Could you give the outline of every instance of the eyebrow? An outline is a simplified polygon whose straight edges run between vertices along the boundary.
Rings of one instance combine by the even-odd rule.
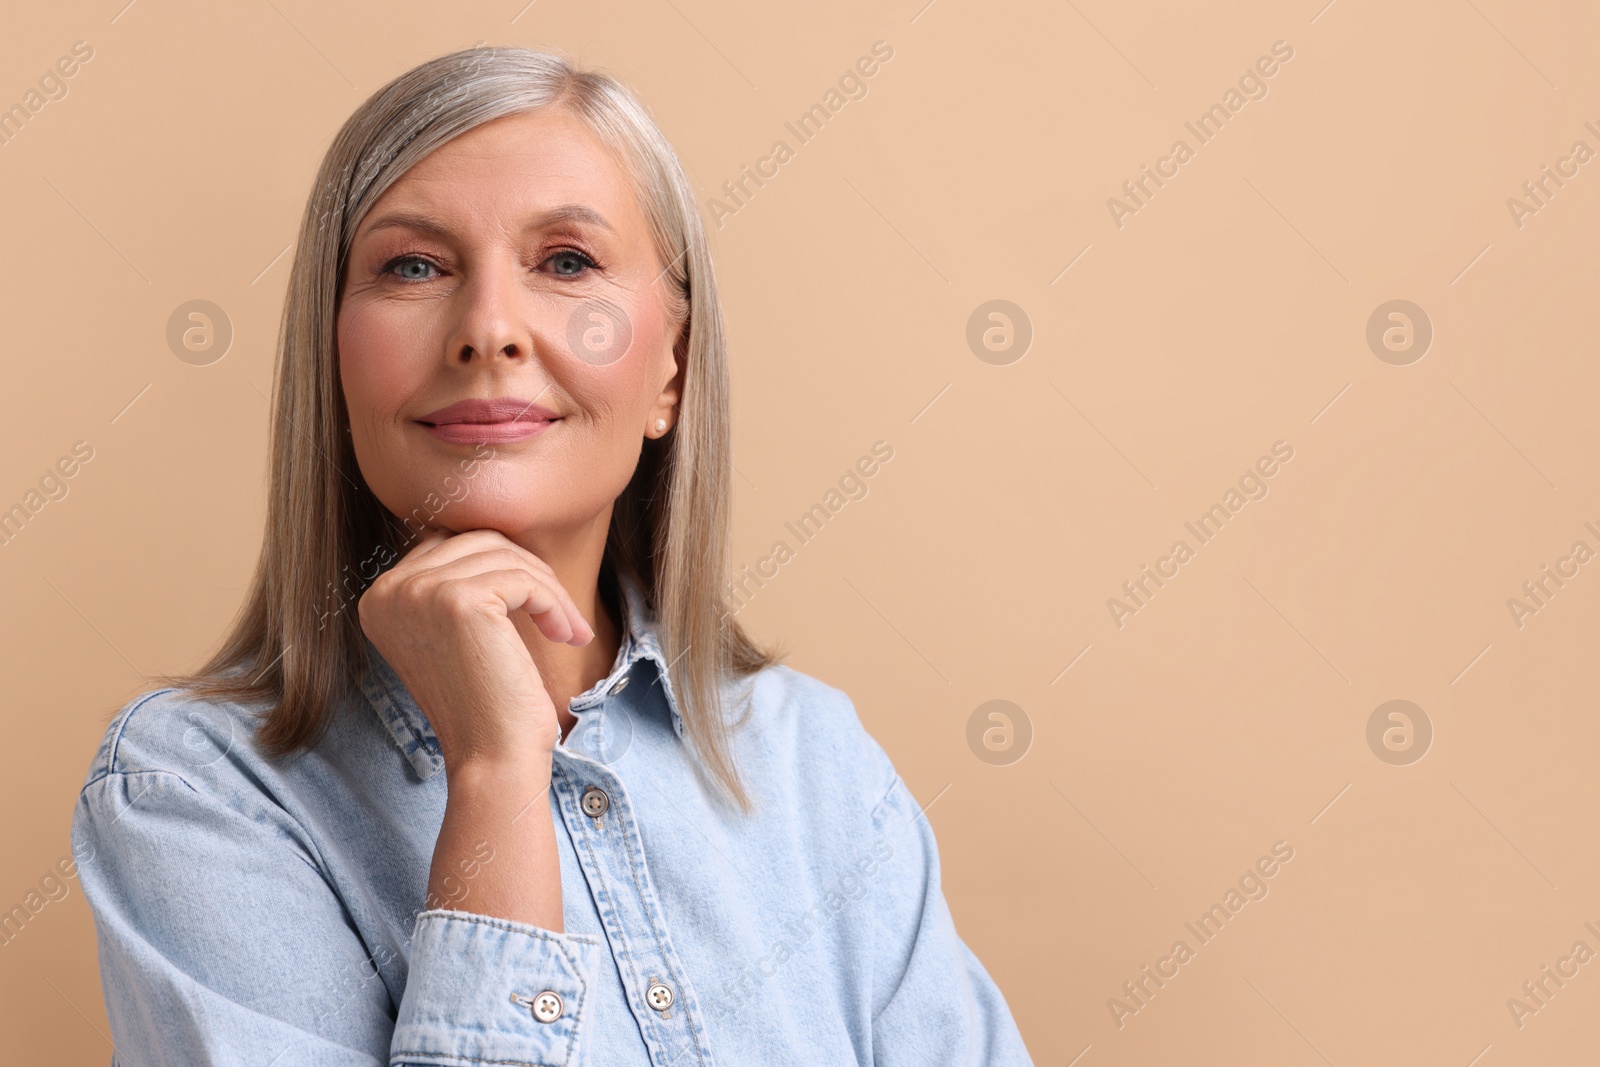
[[[570,203],[557,206],[529,218],[521,228],[524,233],[553,227],[562,223],[585,223],[595,225],[615,233],[614,227],[600,214],[583,205]],[[451,230],[432,216],[408,211],[396,211],[385,214],[367,227],[367,234],[390,228],[408,228],[441,238],[451,236]]]

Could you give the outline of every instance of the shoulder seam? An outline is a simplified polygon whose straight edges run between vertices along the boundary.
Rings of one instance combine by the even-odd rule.
[[[169,687],[153,691],[126,708],[120,715],[116,725],[114,735],[109,744],[106,762],[102,772],[84,784],[86,786],[113,773],[126,773],[116,771],[118,750],[129,719],[145,704],[159,696],[179,691],[175,688]]]
[[[80,791],[78,804],[89,803],[89,791],[113,778],[128,780],[153,777],[156,781],[146,786],[113,818],[113,823],[129,810],[135,807],[140,799],[160,782],[171,782],[184,787],[188,794],[202,804],[216,805],[237,815],[261,822],[257,815],[265,814],[270,824],[280,819],[300,834],[299,843],[304,846],[306,855],[299,857],[332,887],[324,857],[314,837],[294,814],[281,806],[263,803],[256,795],[240,794],[238,806],[230,804],[225,797],[203,793],[180,773],[162,768],[151,768],[139,770],[112,770],[85,784]]]
[[[112,770],[98,776],[84,785],[79,794],[85,793],[90,788],[112,778],[132,779],[147,776],[154,776],[171,779],[182,785],[190,792],[199,795],[199,791],[179,773],[161,768],[151,768],[140,770]]]

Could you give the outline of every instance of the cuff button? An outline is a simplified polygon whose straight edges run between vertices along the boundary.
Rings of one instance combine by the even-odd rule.
[[[536,1020],[543,1023],[549,1023],[557,1020],[563,1013],[563,1003],[561,997],[555,992],[547,990],[533,997],[513,993],[510,998],[515,1005],[528,1007]]]

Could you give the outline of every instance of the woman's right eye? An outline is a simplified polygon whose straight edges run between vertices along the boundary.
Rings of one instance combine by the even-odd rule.
[[[408,281],[419,281],[432,280],[427,276],[419,276],[414,273],[405,273],[417,268],[436,269],[431,262],[419,256],[412,254],[408,254],[394,259],[385,265],[382,273],[394,275]]]

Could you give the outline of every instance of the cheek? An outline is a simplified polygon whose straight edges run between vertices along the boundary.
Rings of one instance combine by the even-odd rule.
[[[627,364],[628,393],[629,401],[647,407],[654,402],[664,381],[672,376],[672,355],[668,332],[670,324],[660,303],[652,301],[633,310],[635,333]]]
[[[618,357],[597,366],[570,350],[558,374],[563,387],[593,422],[605,427],[605,433],[616,435],[620,442],[627,443],[628,435],[642,433],[644,415],[655,400],[664,381],[671,378],[673,368],[666,336],[667,321],[662,308],[656,302],[624,307],[629,329],[628,348]]]
[[[348,406],[353,434],[362,434],[390,421],[420,384],[420,362],[409,348],[415,345],[415,336],[380,317],[355,310],[341,313],[337,327],[340,378]]]

